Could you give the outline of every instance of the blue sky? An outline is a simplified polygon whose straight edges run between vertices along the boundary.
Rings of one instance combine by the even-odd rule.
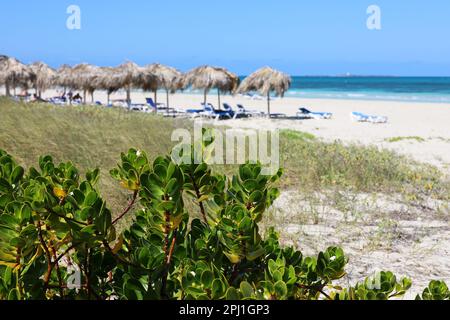
[[[216,1],[197,0],[187,1],[174,0],[158,1],[130,0],[126,1],[86,0],[30,1],[16,0],[3,2],[0,10],[0,53],[17,57],[26,63],[41,60],[55,66],[65,63],[73,64],[85,62],[101,65],[116,65],[128,59],[143,64],[158,62],[172,65],[184,71],[199,64],[211,64],[226,67],[242,75],[247,74],[264,65],[272,66],[294,75],[332,75],[345,73],[383,75],[450,75],[450,0],[369,0],[238,0]],[[375,31],[366,29],[366,8],[374,3],[381,8],[382,29]],[[81,8],[81,30],[70,30],[66,29],[67,7],[73,3]]]

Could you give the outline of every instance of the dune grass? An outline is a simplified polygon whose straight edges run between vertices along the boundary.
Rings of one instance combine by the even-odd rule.
[[[83,173],[88,169],[97,167],[101,169],[100,189],[111,207],[119,210],[126,202],[127,192],[118,187],[116,182],[109,175],[109,170],[115,167],[120,158],[120,153],[126,151],[132,147],[139,148],[147,151],[150,158],[165,154],[171,149],[172,145],[170,137],[173,129],[181,127],[186,124],[181,121],[143,114],[139,114],[118,109],[107,109],[96,107],[65,107],[37,104],[25,104],[13,102],[5,98],[0,98],[0,148],[13,155],[17,162],[26,167],[37,166],[39,156],[49,154],[57,161],[72,161]]]
[[[379,148],[375,146],[362,146],[354,144],[345,145],[340,142],[327,143],[312,139],[306,139],[301,135],[297,137],[289,132],[281,132],[281,162],[286,169],[287,184],[298,185],[304,188],[316,190],[329,186],[338,186],[347,187],[359,192],[382,192],[386,193],[397,192],[412,193],[418,195],[428,195],[447,196],[449,191],[448,183],[438,169],[430,165],[416,163],[404,156],[399,155],[389,150]]]
[[[175,143],[171,141],[171,132],[177,128],[192,128],[190,120],[165,118],[149,114],[134,113],[119,109],[107,109],[100,107],[64,107],[39,104],[26,104],[14,102],[5,98],[0,98],[0,148],[13,155],[18,162],[26,167],[37,166],[38,157],[45,154],[53,156],[56,161],[71,161],[83,172],[87,169],[97,167],[101,169],[100,189],[114,212],[120,211],[126,201],[128,193],[120,188],[114,180],[109,177],[109,170],[115,166],[121,153],[132,147],[145,150],[151,158],[167,153]],[[426,195],[433,194],[439,197],[448,196],[450,189],[439,171],[431,166],[416,164],[401,156],[389,151],[355,145],[346,146],[340,143],[323,143],[311,134],[291,131],[282,131],[280,137],[281,165],[286,170],[280,186],[285,189],[318,190],[332,186],[340,186],[366,192],[406,192],[417,195]],[[226,173],[235,172],[233,165],[215,169]]]
[[[403,141],[407,140],[412,141],[420,142],[424,142],[425,140],[424,138],[417,136],[397,136],[399,137],[394,137],[386,139],[387,142],[391,142],[391,143]]]

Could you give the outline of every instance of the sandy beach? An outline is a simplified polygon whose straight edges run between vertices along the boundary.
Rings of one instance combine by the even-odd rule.
[[[346,276],[342,280],[342,285],[353,284],[378,270],[391,270],[400,276],[407,276],[414,279],[413,287],[404,298],[411,299],[427,285],[430,277],[447,280],[450,276],[450,261],[448,257],[448,245],[450,240],[448,217],[449,212],[448,201],[426,197],[418,202],[406,200],[403,194],[364,193],[343,189],[324,189],[311,194],[308,190],[292,188],[283,191],[267,215],[267,225],[276,225],[278,230],[283,230],[281,240],[283,244],[294,245],[308,255],[313,255],[328,246],[342,245],[350,258]],[[239,128],[272,128],[296,130],[311,133],[325,141],[341,140],[345,143],[357,143],[390,149],[424,163],[435,165],[448,177],[450,172],[450,108],[449,104],[382,101],[283,98],[272,101],[272,112],[281,112],[291,117],[287,119],[272,119],[258,118],[216,121],[211,119],[210,124]],[[170,96],[170,106],[181,109],[199,108],[203,95],[178,93]],[[242,104],[248,109],[266,111],[266,100],[253,100],[247,97],[226,95],[220,99],[235,108],[236,104]],[[295,119],[296,110],[302,105],[314,111],[333,112],[333,118],[329,120],[309,120]],[[387,116],[390,120],[385,124],[356,123],[349,117],[352,111]],[[145,97],[153,97],[153,93],[132,92],[133,103],[145,103]],[[106,94],[100,91],[95,93],[94,99],[106,104]],[[210,94],[207,101],[217,106],[217,95]],[[111,99],[125,99],[125,92],[112,94]],[[56,97],[57,91],[47,91],[43,98]],[[167,101],[164,94],[158,94],[159,102]]]
[[[352,1],[228,1],[224,3],[149,1],[121,2],[81,1],[57,5],[47,0],[37,3],[5,0],[0,15],[4,31],[0,45],[0,300],[102,300],[181,301],[163,312],[168,315],[216,318],[222,315],[281,317],[281,311],[291,313],[287,307],[273,308],[266,303],[243,305],[226,302],[243,300],[277,300],[294,301],[321,300],[450,300],[450,45],[448,41],[450,1],[380,1],[376,4]],[[184,303],[198,300],[218,300],[218,308]]]
[[[360,143],[366,145],[374,145],[392,150],[411,157],[418,161],[431,164],[436,166],[446,173],[450,173],[450,104],[440,103],[384,101],[323,99],[303,99],[287,97],[282,99],[277,98],[271,102],[271,113],[284,113],[289,116],[295,116],[298,107],[306,107],[313,111],[334,113],[331,120],[295,119],[243,119],[220,121],[216,124],[239,128],[272,128],[298,130],[311,133],[325,141],[332,141],[339,140],[345,143]],[[170,106],[178,109],[199,108],[204,96],[197,94],[176,93],[170,95]],[[238,95],[234,96],[225,95],[221,97],[221,102],[230,104],[234,109],[237,104],[242,104],[248,109],[263,111],[267,111],[267,104],[265,100],[254,100],[247,97]],[[357,123],[352,120],[349,114],[354,111],[377,115],[387,116],[389,120],[386,124]],[[145,103],[145,97],[153,97],[153,93],[136,91],[132,93],[133,103]],[[209,94],[206,100],[217,108],[218,100],[216,94]],[[95,92],[94,99],[105,103],[107,99],[104,92]],[[120,91],[111,95],[111,99],[125,99],[125,93]],[[158,102],[166,102],[166,95],[158,92]],[[47,91],[45,97],[55,96],[57,91]]]

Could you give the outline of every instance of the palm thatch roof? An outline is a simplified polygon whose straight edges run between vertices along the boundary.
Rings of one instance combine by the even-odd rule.
[[[142,89],[147,90],[154,91],[154,101],[157,105],[157,90],[162,89],[166,91],[166,107],[169,108],[169,93],[173,93],[177,90],[182,88],[182,73],[175,68],[156,63],[155,64],[151,64],[144,67],[144,72],[152,77],[151,80],[152,82],[147,85]]]
[[[97,89],[96,84],[96,79],[99,75],[99,67],[89,64],[83,63],[77,65],[73,67],[66,65],[61,66],[58,70],[55,82],[59,85],[74,90],[82,90],[84,93],[84,102],[86,102],[86,93],[90,94],[93,101],[93,92]]]
[[[85,92],[89,93],[91,96],[91,102],[94,102],[94,98],[93,95],[95,90],[99,88],[96,87],[96,79],[100,76],[101,72],[100,73],[99,67],[92,65],[83,63],[85,64],[80,64],[76,66],[72,69],[72,74],[74,78],[76,86],[84,92],[84,102],[86,102]]]
[[[110,67],[99,67],[97,71],[97,76],[93,80],[93,84],[97,90],[105,90],[107,93],[107,103],[109,106],[110,99],[110,95],[115,92],[125,87],[124,76],[114,68]]]
[[[200,89],[204,90],[204,103],[206,103],[206,95],[212,88],[216,88],[218,90],[219,104],[220,109],[220,92],[226,93],[227,92],[234,92],[239,84],[239,77],[235,74],[223,68],[210,66],[200,66],[186,73],[183,77],[183,81],[182,88],[192,87],[194,89]]]
[[[77,65],[72,68],[71,72],[72,80],[74,87],[81,90],[85,90],[91,92],[95,90],[94,80],[98,75],[98,67],[89,64],[83,63]]]
[[[151,89],[155,86],[156,78],[153,76],[146,73],[144,69],[139,66],[135,63],[130,61],[128,61],[113,69],[118,75],[117,79],[121,81],[123,85],[127,92],[127,101],[130,106],[131,102],[131,89],[134,88],[147,89]]]
[[[119,90],[125,86],[125,82],[123,81],[124,77],[121,73],[116,71],[115,68],[109,67],[99,67],[97,71],[97,75],[93,81],[94,86],[99,90],[104,90],[108,92],[108,93],[112,93]]]
[[[141,82],[143,79],[143,75],[144,69],[139,66],[135,63],[130,61],[127,61],[114,69],[120,77],[121,78],[123,83],[126,85],[133,87],[139,87],[141,86]]]
[[[34,79],[33,84],[36,90],[39,97],[40,97],[42,92],[48,89],[55,83],[56,77],[56,71],[43,62],[36,62],[28,66],[34,75]]]
[[[34,79],[34,75],[31,71],[29,67],[22,63],[14,57],[1,56],[0,61],[0,84],[5,85],[6,87],[6,94],[10,95],[9,91],[11,87],[14,88],[19,87],[28,88],[28,84]]]
[[[145,71],[156,76],[157,82],[157,89],[163,89],[170,92],[174,92],[182,87],[182,73],[176,69],[172,67],[156,63],[154,64],[148,65],[144,67]]]
[[[238,76],[234,74],[223,68],[210,66],[200,66],[186,73],[183,78],[183,88],[191,87],[194,89],[202,89],[208,91],[213,88],[216,88],[223,92],[231,92],[235,90],[238,86],[239,80]]]
[[[70,65],[65,64],[61,66],[56,70],[56,75],[55,84],[67,88],[71,88],[73,87],[72,74],[72,69]]]
[[[263,67],[250,75],[244,79],[237,90],[238,93],[257,92],[264,96],[267,96],[267,100],[268,114],[270,118],[270,94],[274,93],[278,96],[283,97],[285,92],[288,90],[291,84],[291,77],[284,73],[269,67]]]
[[[250,75],[242,81],[237,91],[239,93],[245,93],[254,91],[259,93],[264,96],[266,96],[273,92],[278,96],[283,97],[285,92],[288,90],[291,84],[291,80],[290,76],[284,73],[269,67],[263,67]]]

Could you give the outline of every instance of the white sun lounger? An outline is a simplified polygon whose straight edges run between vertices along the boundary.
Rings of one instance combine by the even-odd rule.
[[[385,116],[368,115],[358,112],[353,112],[352,111],[351,116],[354,121],[362,122],[377,123],[386,123],[388,120],[389,119]]]

